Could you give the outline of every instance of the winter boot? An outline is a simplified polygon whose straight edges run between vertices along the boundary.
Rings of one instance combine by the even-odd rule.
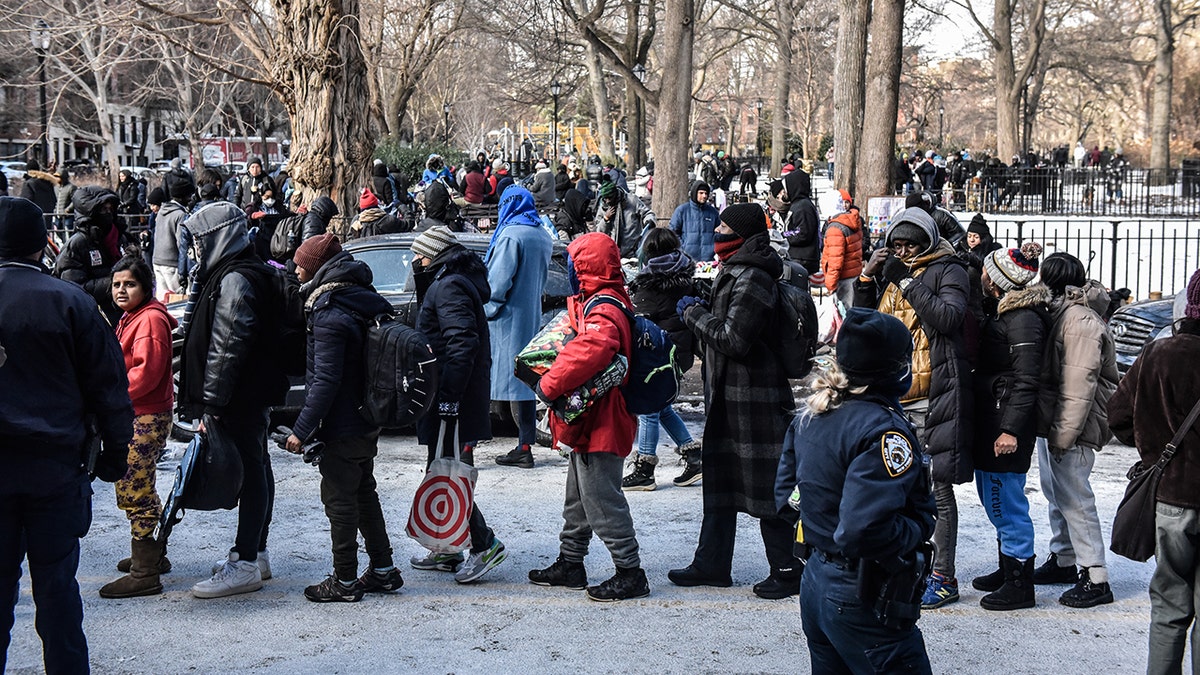
[[[165,554],[165,546],[163,552],[159,560],[159,574],[166,574],[171,572],[172,566],[170,561]],[[124,573],[129,573],[131,569],[132,558],[127,557],[119,561],[116,567],[117,571]]]
[[[1035,585],[1066,584],[1074,584],[1078,578],[1078,573],[1075,565],[1063,566],[1059,563],[1057,554],[1052,552],[1044,563],[1034,571],[1033,580]]]
[[[673,480],[674,485],[682,487],[690,486],[702,480],[703,476],[701,454],[702,445],[697,441],[693,441],[679,447],[679,451],[685,464],[685,470]]]
[[[583,563],[567,561],[560,555],[553,564],[547,568],[538,570],[532,570],[527,574],[531,583],[542,586],[559,586],[574,590],[584,590],[587,586],[587,579],[586,570]]]
[[[668,571],[668,578],[674,585],[685,587],[705,586],[720,587],[732,587],[732,580],[730,575],[716,576],[710,575],[699,568],[694,563],[684,568],[676,569]]]
[[[591,600],[599,602],[610,602],[647,597],[650,593],[647,579],[644,571],[641,567],[626,568],[616,567],[616,575],[596,586],[588,587],[586,591],[587,597]]]
[[[130,573],[103,586],[99,591],[100,596],[107,599],[126,598],[160,594],[163,588],[159,578],[160,561],[162,557],[162,548],[156,539],[131,539],[131,564]]]
[[[622,491],[652,491],[656,489],[654,474],[655,468],[658,462],[658,456],[638,453],[635,458],[632,471],[622,479]]]
[[[1035,607],[1035,593],[1033,581],[1034,558],[1032,557],[1024,561],[1001,554],[1001,566],[1004,576],[1004,583],[999,589],[981,598],[980,603],[985,610],[1005,611]]]
[[[1114,597],[1107,581],[1107,572],[1105,568],[1101,567],[1082,568],[1079,573],[1078,581],[1074,587],[1064,592],[1059,599],[1060,604],[1074,608],[1088,608],[1103,604],[1108,604],[1114,602]]]
[[[504,466],[514,466],[529,469],[534,467],[534,460],[532,454],[531,447],[526,444],[519,445],[508,453],[495,458],[496,464]]]
[[[996,591],[1003,585],[1005,579],[1002,562],[998,566],[996,570],[988,574],[976,577],[971,582],[973,587],[977,590],[989,593]],[[1000,544],[997,540],[998,559],[1002,561],[1004,557],[1000,550]]]
[[[803,568],[798,563],[795,568],[783,569],[772,569],[768,578],[754,585],[752,589],[755,595],[761,598],[773,600],[782,599],[799,594]]]

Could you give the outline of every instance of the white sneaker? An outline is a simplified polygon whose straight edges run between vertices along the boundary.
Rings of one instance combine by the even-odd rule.
[[[258,565],[248,561],[238,561],[230,560],[225,563],[221,570],[216,573],[208,580],[200,582],[194,585],[192,591],[194,597],[204,599],[218,598],[227,596],[256,591],[263,587],[261,573]]]
[[[268,580],[272,578],[272,573],[269,555],[269,551],[265,549],[258,552],[256,563],[260,570],[262,580]],[[217,574],[226,562],[239,560],[239,554],[235,551],[231,550],[227,558],[220,559],[214,562],[211,569],[211,574]]]

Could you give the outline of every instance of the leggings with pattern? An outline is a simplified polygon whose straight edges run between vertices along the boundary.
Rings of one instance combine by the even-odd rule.
[[[161,503],[156,490],[156,465],[164,450],[172,422],[171,412],[138,415],[134,420],[133,437],[129,447],[128,460],[128,470],[125,476],[115,484],[117,504],[119,508],[125,511],[130,523],[132,539],[142,539],[152,537],[161,515]]]

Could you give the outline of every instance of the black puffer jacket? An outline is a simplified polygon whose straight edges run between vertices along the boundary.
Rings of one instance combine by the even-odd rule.
[[[325,233],[331,221],[338,213],[337,207],[329,197],[321,196],[316,199],[309,207],[303,223],[302,236],[302,241]]]
[[[457,402],[459,406],[459,435],[462,442],[490,439],[491,367],[490,331],[483,305],[490,300],[491,293],[487,278],[487,270],[479,256],[460,245],[453,245],[442,252],[433,262],[429,269],[418,274],[433,278],[423,295],[415,327],[426,336],[439,362],[439,385],[438,402]],[[427,445],[436,444],[440,420],[436,414],[428,414],[418,422],[418,441]],[[417,278],[418,294],[425,282]]]
[[[1006,293],[995,309],[988,308],[986,320],[982,327],[979,368],[975,376],[975,437],[973,457],[976,469],[989,472],[1024,473],[1028,471],[1037,431],[1039,390],[1047,338],[1049,290],[1040,284]],[[1017,452],[997,457],[994,451],[994,442],[1001,433],[1009,433],[1017,438]]]
[[[113,304],[111,294],[111,268],[121,256],[136,247],[125,234],[119,218],[111,223],[99,223],[94,219],[93,211],[103,203],[110,203],[119,207],[119,198],[113,191],[95,186],[84,186],[76,190],[72,197],[72,203],[76,213],[74,233],[63,248],[55,263],[54,276],[79,285],[93,298],[111,325],[115,326],[123,312]],[[113,227],[118,229],[118,250],[114,253],[103,243]]]
[[[362,403],[365,370],[364,345],[367,321],[376,316],[393,312],[392,305],[371,288],[372,273],[366,263],[354,260],[350,253],[342,251],[326,262],[303,288],[307,324],[306,393],[304,404],[292,431],[304,441],[315,437],[324,440],[365,435],[377,429],[365,421],[358,410]]]
[[[807,173],[801,170],[790,172],[783,180],[789,204],[787,214],[786,230],[784,234],[789,244],[789,257],[803,265],[808,272],[819,270],[820,249],[819,232],[819,216],[811,198],[811,180]]]
[[[651,259],[630,285],[635,312],[646,316],[667,332],[676,348],[676,361],[685,372],[693,366],[696,347],[694,335],[683,322],[676,311],[676,306],[680,298],[686,295],[698,295],[694,282],[695,262],[682,251],[677,251]]]

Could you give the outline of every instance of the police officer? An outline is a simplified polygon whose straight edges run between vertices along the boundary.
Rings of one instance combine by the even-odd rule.
[[[789,495],[797,489],[800,518],[796,539],[810,548],[801,587],[802,624],[810,652],[812,671],[824,673],[932,672],[921,633],[915,623],[928,573],[930,546],[925,543],[933,532],[936,510],[928,474],[928,462],[898,401],[910,386],[911,336],[900,320],[872,309],[851,308],[837,337],[837,361],[821,363],[806,410],[795,420],[786,437],[775,490],[782,510],[788,508]]]
[[[42,639],[46,673],[87,673],[89,667],[81,598],[75,577],[79,560],[79,541],[91,523],[91,489],[87,467],[92,435],[84,416],[93,416],[102,445],[92,471],[103,480],[111,483],[123,477],[134,424],[123,357],[115,337],[98,310],[95,300],[78,285],[52,277],[40,262],[47,235],[42,211],[29,200],[0,196],[0,351],[6,356],[0,360],[0,672],[4,671],[23,559],[28,558],[38,632]]]

